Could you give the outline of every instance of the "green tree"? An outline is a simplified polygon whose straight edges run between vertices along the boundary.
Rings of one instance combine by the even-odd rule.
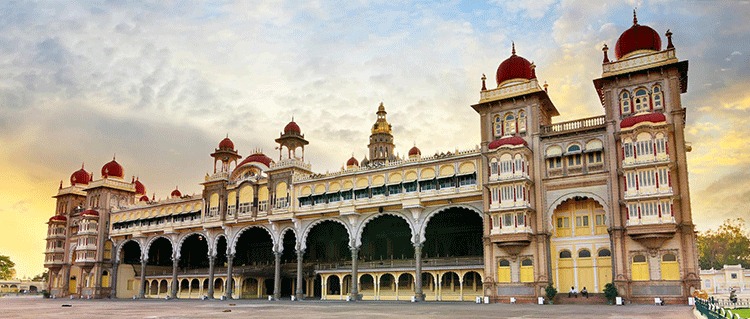
[[[15,268],[14,270],[15,263],[10,260],[10,257],[2,255],[0,255],[0,279],[4,280],[8,280],[13,279],[13,278],[15,274]]]
[[[735,219],[728,219],[716,230],[709,230],[698,234],[697,241],[699,256],[699,262],[701,269],[720,269],[725,265],[733,265],[740,264],[744,268],[750,268],[750,236],[745,228],[745,221],[740,217]]]
[[[48,278],[48,270],[46,270],[42,273],[37,275],[30,280],[34,281],[42,281],[46,282]]]

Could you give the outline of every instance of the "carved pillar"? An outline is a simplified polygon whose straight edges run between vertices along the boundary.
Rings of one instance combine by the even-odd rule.
[[[304,298],[303,285],[303,262],[304,250],[297,250],[297,271],[296,286],[296,290],[295,294],[296,296],[296,300],[301,300]]]
[[[279,300],[281,296],[281,257],[282,253],[278,252],[274,252],[275,261],[274,280],[274,298],[275,300]]]
[[[209,261],[209,266],[208,283],[209,281],[207,296],[208,299],[214,299],[214,272],[215,262],[216,256],[210,255],[209,253],[208,257]]]
[[[173,299],[177,298],[177,294],[179,287],[179,282],[177,277],[178,265],[178,258],[173,258],[172,277],[172,282],[171,289],[169,297]]]
[[[225,296],[227,300],[232,299],[233,281],[233,276],[232,272],[233,268],[233,262],[234,254],[228,254],[227,257],[227,278],[225,282],[226,287],[225,292]]]
[[[358,289],[358,255],[359,247],[351,247],[352,263],[352,272],[351,274],[352,278],[351,301],[355,301],[359,298]]]
[[[425,297],[423,293],[422,284],[422,254],[421,250],[423,245],[420,243],[418,244],[414,244],[415,256],[415,296],[417,301],[424,301]]]
[[[111,279],[110,288],[111,286],[111,297],[113,298],[117,298],[116,294],[117,290],[117,276],[119,264],[119,262],[115,261],[113,265]]]
[[[138,297],[140,298],[144,298],[145,296],[145,285],[146,281],[145,276],[146,269],[147,259],[142,259],[141,261],[141,265],[140,284],[139,293]]]

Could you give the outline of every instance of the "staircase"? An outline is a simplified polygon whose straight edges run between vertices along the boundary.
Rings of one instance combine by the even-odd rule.
[[[584,297],[579,293],[577,298],[573,297],[569,298],[567,293],[558,293],[554,299],[554,304],[585,304],[598,305],[607,304],[608,302],[604,294],[602,293],[589,293],[588,298]]]

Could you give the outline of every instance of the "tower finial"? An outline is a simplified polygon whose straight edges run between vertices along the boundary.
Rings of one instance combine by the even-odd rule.
[[[512,41],[512,55],[516,55],[516,53],[514,41]]]
[[[482,87],[481,89],[482,91],[486,91],[487,90],[486,85],[486,76],[483,72],[481,79],[482,83]]]
[[[608,57],[608,47],[605,42],[602,49],[603,53],[603,63],[609,63],[610,61]]]
[[[116,153],[113,153],[113,161],[117,160],[116,159]]]
[[[667,49],[671,49],[674,48],[672,41],[672,32],[668,29],[665,35],[667,36],[668,42]]]
[[[638,7],[634,8],[633,13],[633,25],[637,25],[638,23],[636,12],[637,8]]]
[[[82,162],[82,166],[81,168],[83,171],[84,167],[85,162]]]

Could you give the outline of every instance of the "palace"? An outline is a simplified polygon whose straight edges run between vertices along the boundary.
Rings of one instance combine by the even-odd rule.
[[[602,76],[592,81],[604,115],[554,124],[552,120],[560,112],[536,77],[534,64],[516,54],[515,45],[496,71],[496,87],[489,87],[483,75],[478,103],[470,106],[477,112],[481,139],[476,147],[426,156],[415,146],[408,151],[408,158],[395,156],[395,143],[385,106],[381,103],[370,135],[368,156],[359,161],[352,156],[339,172],[315,174],[303,153],[309,142],[293,119],[276,140],[280,154],[274,159],[258,151],[242,156],[229,138],[222,139],[212,154],[213,169],[202,182],[202,194],[185,196],[176,188],[168,199],[149,198],[140,179],[127,180],[123,167],[114,159],[103,166],[98,177],[82,168],[71,175],[69,187],[60,186],[56,196],[57,210],[49,220],[45,265],[50,271],[49,289],[54,296],[138,298],[317,298],[325,300],[473,300],[481,295],[495,302],[532,302],[545,295],[544,288],[550,283],[563,293],[573,288],[601,294],[606,284],[613,283],[623,297],[634,302],[652,302],[655,296],[671,302],[684,302],[700,282],[690,200],[684,131],[686,111],[680,98],[687,90],[688,62],[678,60],[669,29],[664,50],[661,37],[654,29],[639,24],[634,14],[633,25],[619,36],[612,61],[606,44],[603,48]]]

